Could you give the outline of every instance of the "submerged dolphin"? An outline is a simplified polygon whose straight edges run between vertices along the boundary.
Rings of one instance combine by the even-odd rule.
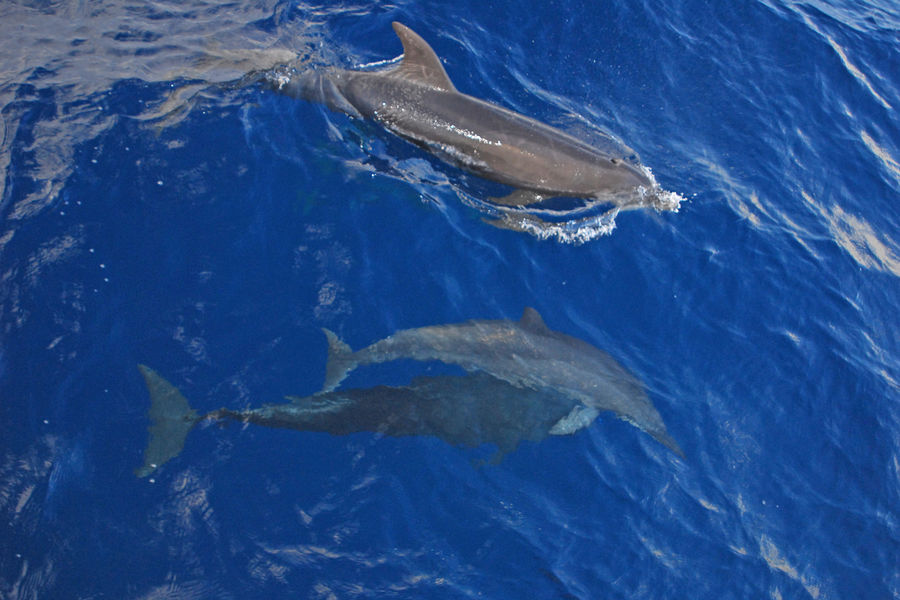
[[[435,52],[420,36],[404,25],[394,22],[393,27],[403,46],[403,58],[398,66],[381,71],[310,70],[285,80],[272,82],[278,91],[291,96],[323,103],[333,110],[376,121],[390,131],[448,162],[482,177],[517,189],[505,198],[492,200],[509,205],[529,205],[554,196],[599,199],[623,208],[652,205],[660,209],[678,209],[669,192],[663,192],[645,168],[619,155],[602,151],[560,130],[515,112],[459,92],[450,80]]]
[[[324,329],[329,345],[324,392],[334,390],[350,371],[361,365],[382,363],[404,358],[422,361],[435,360],[460,366],[468,371],[482,371],[524,390],[545,390],[578,402],[571,412],[553,426],[552,433],[566,433],[578,430],[593,421],[599,411],[608,410],[641,429],[680,456],[684,456],[679,446],[668,433],[662,419],[636,378],[606,353],[579,339],[549,329],[537,311],[526,307],[520,321],[500,320],[472,320],[457,324],[402,330],[365,348],[354,352],[331,331]]]
[[[343,435],[360,432],[374,432],[391,436],[435,436],[450,444],[472,448],[491,443],[499,449],[491,462],[497,462],[524,440],[536,442],[548,437],[554,424],[570,412],[577,402],[573,399],[534,390],[522,390],[484,373],[461,376],[419,377],[408,386],[394,387],[380,386],[369,389],[354,389],[293,399],[291,403],[263,405],[259,408],[238,411],[222,408],[202,415],[193,409],[178,389],[149,367],[139,365],[151,398],[149,440],[144,455],[144,465],[135,472],[140,477],[146,476],[179,454],[190,431],[203,420],[230,420],[272,427]]]

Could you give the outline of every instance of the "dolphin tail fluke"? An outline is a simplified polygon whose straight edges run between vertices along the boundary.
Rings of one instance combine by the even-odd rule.
[[[191,407],[179,390],[152,369],[144,365],[137,365],[144,378],[151,400],[151,405],[148,415],[150,420],[148,445],[144,451],[144,465],[134,471],[138,477],[146,477],[164,463],[178,455],[183,448],[186,437],[196,423],[202,419]]]
[[[350,371],[351,371],[357,366],[357,362],[353,357],[353,352],[349,346],[345,343],[333,332],[323,327],[323,329],[328,341],[328,354],[326,368],[326,374],[324,386],[320,393],[330,392],[337,388]]]

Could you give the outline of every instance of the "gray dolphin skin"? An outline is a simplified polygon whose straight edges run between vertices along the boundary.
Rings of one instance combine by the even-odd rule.
[[[457,365],[470,372],[484,372],[524,390],[545,390],[578,402],[572,411],[553,426],[551,433],[568,433],[585,427],[602,411],[610,411],[644,431],[682,458],[683,452],[667,431],[661,416],[652,404],[639,381],[605,352],[577,338],[550,330],[536,310],[526,307],[521,320],[472,320],[457,324],[432,326],[402,330],[365,348],[354,352],[331,331],[324,329],[329,345],[324,392],[334,390],[351,370],[359,366],[408,359],[423,361],[434,360]]]
[[[270,427],[343,435],[364,432],[372,432],[389,436],[433,436],[455,446],[476,448],[485,444],[493,444],[498,450],[490,462],[497,463],[523,441],[538,442],[558,432],[551,431],[554,425],[568,414],[577,403],[572,398],[535,390],[523,390],[484,373],[461,376],[420,377],[413,380],[410,385],[397,387],[381,386],[368,389],[352,389],[301,398],[291,398],[289,403],[264,405],[258,408],[239,411],[224,408],[201,414],[194,410],[178,389],[149,367],[139,365],[151,399],[149,439],[144,455],[144,465],[135,471],[137,476],[146,477],[180,453],[191,430],[202,421],[234,421]]]
[[[560,130],[515,112],[459,92],[450,80],[435,52],[420,36],[404,25],[394,22],[393,27],[403,46],[403,58],[399,65],[379,71],[324,69],[307,70],[285,80],[271,82],[279,92],[292,96],[325,104],[332,110],[375,121],[390,131],[450,163],[484,178],[513,187],[515,191],[505,198],[492,200],[501,204],[523,206],[554,197],[589,198],[611,203],[620,208],[633,208],[649,205],[671,209],[665,201],[659,200],[661,191],[647,169],[620,155],[599,150]]]

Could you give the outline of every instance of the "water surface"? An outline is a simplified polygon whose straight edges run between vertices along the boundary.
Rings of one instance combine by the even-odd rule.
[[[680,0],[672,2],[537,3],[236,3],[7,2],[0,9],[0,507],[0,598],[136,598],[521,598],[887,598],[899,596],[900,348],[897,316],[900,296],[900,120],[899,11],[889,1],[743,1],[721,5]],[[524,443],[499,464],[479,466],[494,450],[457,448],[432,437],[335,436],[249,427],[204,427],[191,434],[183,452],[149,480],[134,477],[146,440],[149,400],[136,364],[151,364],[201,410],[245,408],[318,391],[324,378],[327,326],[357,349],[400,329],[480,318],[517,319],[526,305],[538,308],[548,326],[600,347],[642,381],[686,460],[608,413],[579,434]],[[387,59],[401,52],[389,23],[409,24],[435,47],[457,88],[588,138],[609,135],[634,149],[664,187],[688,198],[677,213],[630,210],[588,243],[575,244],[492,227],[472,203],[482,184],[368,124],[269,92],[244,76],[285,64],[353,67]],[[402,385],[416,375],[443,373],[443,365],[406,362],[354,371],[347,386]]]

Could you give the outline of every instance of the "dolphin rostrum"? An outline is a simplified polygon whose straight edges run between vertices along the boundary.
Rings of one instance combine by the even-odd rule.
[[[334,390],[350,371],[361,365],[389,362],[399,359],[434,360],[457,365],[470,372],[482,371],[522,389],[549,391],[579,402],[571,412],[554,425],[551,433],[566,433],[578,430],[591,423],[600,411],[608,410],[641,429],[680,456],[684,456],[679,446],[668,433],[662,418],[649,399],[639,381],[609,355],[584,341],[548,328],[536,310],[526,307],[521,320],[472,320],[457,324],[432,326],[402,330],[367,347],[354,352],[331,331],[324,329],[329,345],[324,392]]]
[[[602,151],[558,129],[512,111],[457,91],[432,48],[417,33],[395,21],[393,27],[403,46],[403,60],[394,67],[377,71],[326,69],[311,69],[290,77],[276,76],[270,81],[278,91],[291,96],[322,103],[333,110],[376,121],[390,131],[452,164],[487,179],[513,187],[515,191],[505,198],[491,200],[509,206],[524,206],[554,197],[594,199],[611,203],[617,208],[634,208],[650,205],[658,209],[677,210],[680,196],[662,190],[645,167],[621,154]]]
[[[461,376],[418,377],[407,386],[344,390],[302,398],[289,397],[290,403],[272,404],[240,411],[224,408],[201,414],[194,410],[178,389],[151,368],[139,365],[151,399],[149,439],[144,455],[144,465],[135,471],[139,477],[147,476],[181,452],[189,432],[201,421],[235,421],[271,427],[343,435],[362,432],[372,432],[393,437],[410,436],[434,436],[452,445],[475,448],[487,444],[496,445],[497,452],[490,462],[497,463],[507,454],[515,450],[521,441],[539,442],[549,436],[554,425],[571,411],[577,401],[558,395],[535,390],[523,390],[484,373]]]

